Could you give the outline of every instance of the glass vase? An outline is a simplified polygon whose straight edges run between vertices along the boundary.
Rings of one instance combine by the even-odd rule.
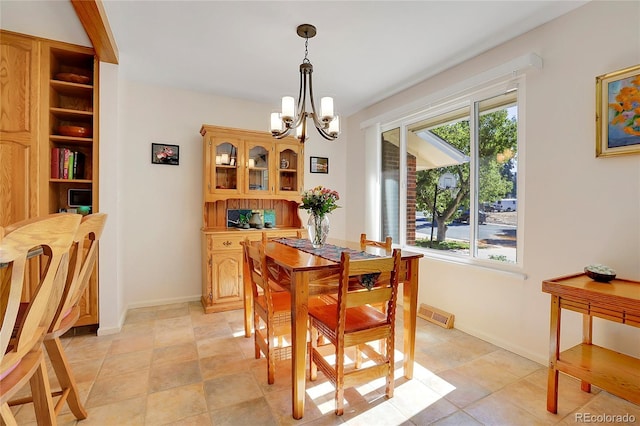
[[[311,243],[314,248],[319,248],[324,245],[330,229],[328,215],[318,215],[311,213],[308,220],[308,233],[309,239]]]

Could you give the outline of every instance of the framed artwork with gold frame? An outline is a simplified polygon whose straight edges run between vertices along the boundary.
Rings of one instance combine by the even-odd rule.
[[[596,77],[596,157],[613,156],[640,153],[640,64]]]

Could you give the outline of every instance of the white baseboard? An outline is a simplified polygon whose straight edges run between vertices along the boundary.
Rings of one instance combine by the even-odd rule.
[[[117,334],[120,332],[122,327],[118,327],[113,327],[107,328],[103,327],[99,327],[97,331],[97,336],[104,336],[108,335]]]
[[[533,352],[518,345],[514,345],[512,342],[504,340],[492,335],[488,335],[481,331],[477,330],[472,327],[468,327],[464,324],[460,324],[456,321],[454,328],[473,336],[479,338],[530,360],[539,363],[544,366],[548,365],[548,358],[541,354]]]
[[[126,316],[127,311],[125,309],[121,314],[118,323],[119,324],[115,327],[103,327],[99,326],[97,333],[98,336],[103,336],[108,335],[115,334],[119,333],[122,329]]]
[[[97,336],[102,336],[116,334],[121,331],[125,321],[128,310],[133,309],[147,307],[160,306],[170,304],[183,303],[187,302],[200,301],[201,295],[193,296],[175,298],[159,299],[148,301],[132,303],[128,305],[127,309],[123,311],[117,326],[113,327],[99,327],[97,331]]]
[[[158,299],[139,302],[132,303],[128,305],[127,310],[138,308],[158,306],[170,304],[183,303],[187,302],[200,301],[201,299],[201,294],[196,296],[189,296],[174,298]]]

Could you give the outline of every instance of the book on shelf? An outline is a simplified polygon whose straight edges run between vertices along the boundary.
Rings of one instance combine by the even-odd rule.
[[[61,156],[62,160],[62,169],[63,167],[61,179],[69,179],[68,171],[69,157],[70,150],[68,148],[64,148]]]
[[[84,177],[85,154],[81,152],[75,151],[73,159],[73,175],[75,179],[83,179]]]
[[[51,153],[51,178],[54,179],[59,179],[60,177],[59,169],[60,165],[60,148],[56,147],[53,147]]]
[[[68,158],[68,166],[67,164],[68,172],[68,179],[74,179],[75,177],[73,173],[74,153],[75,152],[70,150]]]
[[[60,148],[59,150],[58,169],[58,179],[62,179],[63,175],[63,171],[64,153],[64,148]]]

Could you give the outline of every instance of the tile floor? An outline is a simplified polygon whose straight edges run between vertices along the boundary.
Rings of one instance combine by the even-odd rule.
[[[253,354],[253,340],[243,337],[242,311],[237,311],[205,315],[197,302],[130,310],[121,334],[97,337],[89,335],[62,338],[68,357],[76,376],[89,418],[77,423],[66,406],[58,417],[60,425],[252,425],[289,425],[294,424],[329,425],[345,423],[355,425],[543,425],[580,423],[575,415],[630,415],[640,424],[640,407],[595,388],[592,394],[581,392],[578,381],[561,374],[559,389],[559,411],[556,416],[546,411],[546,367],[454,329],[448,330],[418,319],[415,375],[414,380],[406,380],[402,375],[400,353],[397,362],[395,397],[389,400],[384,397],[384,382],[380,380],[364,386],[347,390],[345,413],[341,418],[334,415],[333,387],[319,376],[318,381],[308,384],[304,419],[295,421],[291,416],[290,366],[288,360],[277,363],[276,384],[266,385],[266,359],[255,360]],[[33,408],[31,404],[13,408],[19,425],[35,424]],[[400,323],[397,341],[402,342]]]

